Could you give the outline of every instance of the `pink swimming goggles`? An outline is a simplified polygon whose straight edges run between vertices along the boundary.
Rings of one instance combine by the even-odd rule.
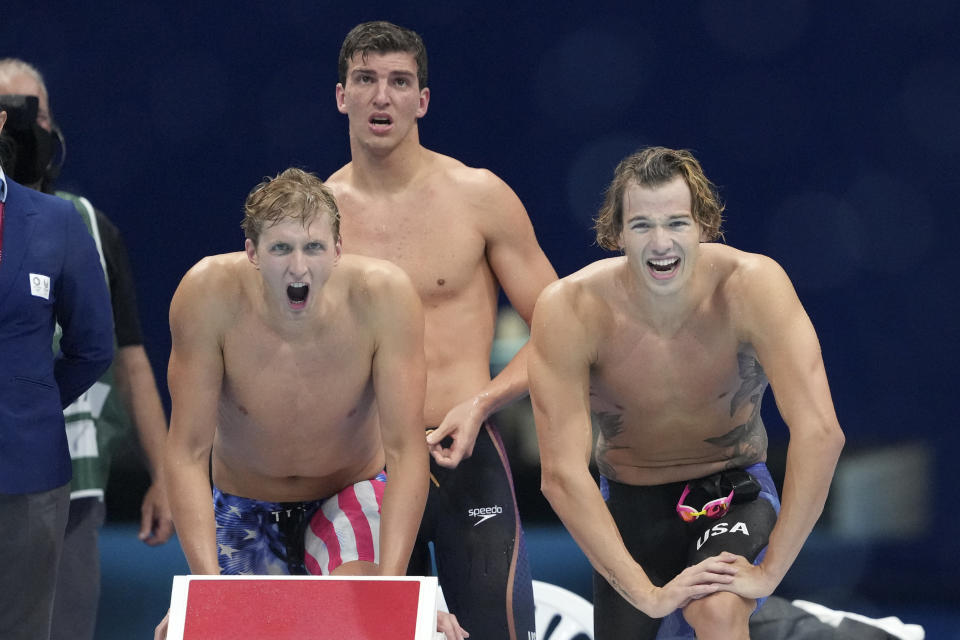
[[[730,491],[729,495],[712,500],[704,505],[700,511],[683,503],[690,491],[690,485],[687,484],[676,506],[676,510],[681,519],[686,522],[693,522],[701,516],[715,519],[723,516],[729,510],[734,493],[734,489]]]

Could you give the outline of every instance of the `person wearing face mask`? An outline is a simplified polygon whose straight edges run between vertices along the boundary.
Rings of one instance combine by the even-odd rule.
[[[99,252],[101,265],[106,273],[115,324],[116,354],[112,367],[91,387],[65,410],[68,440],[73,464],[70,512],[57,589],[51,638],[89,640],[94,636],[100,589],[98,538],[105,516],[104,494],[109,474],[111,451],[118,439],[128,432],[131,417],[147,460],[152,482],[142,502],[140,539],[150,546],[166,543],[174,530],[162,478],[162,447],[166,432],[166,419],[144,344],[136,305],[135,287],[124,242],[116,226],[84,197],[53,189],[65,154],[64,138],[51,115],[47,87],[38,69],[20,59],[0,59],[0,104],[10,104],[9,112],[20,116],[8,126],[9,172],[20,184],[70,200],[83,218]],[[31,97],[36,106],[27,114],[26,99]]]
[[[4,594],[0,615],[0,638],[7,640],[49,639],[55,588],[68,514],[71,472],[63,409],[89,388],[108,367],[113,356],[113,328],[108,291],[96,247],[81,218],[68,202],[19,185],[5,170],[26,156],[14,157],[19,143],[4,128],[9,113],[0,105],[0,541],[0,593]],[[35,118],[36,98],[22,101],[28,114]],[[56,327],[58,350],[52,350]]]

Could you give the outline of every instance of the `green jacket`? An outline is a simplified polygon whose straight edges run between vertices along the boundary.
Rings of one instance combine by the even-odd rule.
[[[73,467],[73,477],[71,483],[71,499],[86,497],[96,497],[102,500],[108,480],[111,457],[114,448],[129,432],[132,423],[114,384],[114,367],[112,364],[105,374],[86,392],[64,410],[68,441]],[[71,201],[82,216],[97,246],[105,276],[107,269],[94,207],[86,198],[57,190],[55,195]],[[54,337],[54,351],[58,349],[61,331],[58,325]]]

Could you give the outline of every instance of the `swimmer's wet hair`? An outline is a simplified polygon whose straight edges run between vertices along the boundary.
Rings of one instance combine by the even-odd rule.
[[[319,213],[329,215],[334,242],[340,240],[340,214],[332,191],[315,175],[297,168],[289,168],[272,178],[267,178],[259,184],[249,193],[244,206],[244,218],[241,225],[246,237],[256,245],[263,230],[284,220],[298,221],[305,227],[309,225]]]
[[[366,60],[367,55],[372,52],[382,54],[401,52],[413,55],[417,65],[418,90],[428,87],[428,72],[426,48],[420,35],[413,31],[386,21],[375,21],[360,24],[353,28],[347,35],[340,50],[338,65],[338,78],[341,85],[346,86],[348,66],[354,55],[359,52],[362,60]]]
[[[605,193],[605,200],[595,220],[596,241],[601,247],[611,250],[620,250],[620,237],[623,226],[623,204],[625,191],[634,183],[644,187],[659,187],[680,175],[691,191],[691,214],[700,228],[704,238],[711,241],[724,238],[721,228],[724,205],[720,200],[715,187],[705,175],[700,164],[689,150],[676,150],[663,147],[645,147],[632,154],[620,162],[614,172],[614,178]]]

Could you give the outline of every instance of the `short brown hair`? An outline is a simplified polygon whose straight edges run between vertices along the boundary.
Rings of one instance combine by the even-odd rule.
[[[358,51],[361,55],[364,61],[368,53],[373,52],[381,54],[400,52],[412,54],[417,65],[418,90],[428,87],[427,53],[422,38],[416,32],[385,21],[376,21],[359,24],[348,33],[340,49],[338,68],[339,82],[345,86],[347,81],[347,73],[349,62]]]
[[[606,190],[604,202],[595,221],[596,241],[602,247],[612,250],[619,250],[619,238],[623,225],[623,201],[626,190],[632,183],[645,187],[655,187],[663,185],[680,175],[689,187],[692,198],[692,216],[708,241],[724,237],[720,229],[724,207],[720,200],[715,187],[705,175],[700,164],[690,151],[669,149],[664,147],[645,147],[632,154],[620,162],[614,172],[614,178]]]
[[[284,220],[298,221],[306,228],[318,214],[326,213],[329,217],[335,243],[340,240],[340,214],[332,191],[315,175],[297,168],[289,168],[272,178],[266,178],[249,193],[244,206],[244,217],[242,225],[246,237],[256,245],[263,230]]]

